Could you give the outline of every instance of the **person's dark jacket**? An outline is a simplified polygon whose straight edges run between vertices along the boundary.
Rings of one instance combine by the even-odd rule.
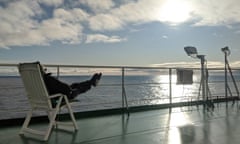
[[[48,91],[49,95],[60,93],[64,94],[68,96],[70,95],[71,91],[71,89],[69,85],[60,81],[54,77],[49,74],[44,74],[44,81]]]

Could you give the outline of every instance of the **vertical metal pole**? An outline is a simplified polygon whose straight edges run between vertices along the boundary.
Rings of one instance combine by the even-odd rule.
[[[126,108],[128,116],[130,115],[129,110],[127,99],[125,88],[125,81],[124,83],[125,76],[124,72],[125,72],[124,68],[122,68],[122,108],[124,113],[124,108],[126,104]]]
[[[122,71],[122,107],[124,110],[124,82],[125,84],[124,79],[125,79],[124,76],[125,78],[124,74],[125,76],[124,71],[125,71],[123,66]]]
[[[225,98],[229,97],[228,96],[228,94],[227,90],[228,86],[227,81],[228,81],[227,76],[227,54],[228,53],[224,52],[225,60]]]
[[[206,64],[204,68],[205,76],[205,96],[208,101],[209,99],[209,94],[208,96],[209,92],[208,81],[208,71],[207,66]]]
[[[239,97],[239,90],[238,90],[238,87],[237,85],[230,66],[227,59],[227,66],[229,71],[233,82],[235,87],[235,89],[237,93],[237,96]],[[227,86],[228,86],[228,85]],[[229,87],[228,87],[229,88]],[[229,90],[230,90],[230,89]]]
[[[201,77],[202,81],[201,79],[202,85],[202,98],[205,103],[206,98],[206,94],[205,96],[206,92],[206,84],[205,71],[204,62],[205,60],[203,55],[200,56],[201,62]]]
[[[60,73],[60,68],[61,67],[57,66],[57,79],[59,79]]]
[[[169,68],[169,100],[170,106],[172,103],[172,70],[173,69]]]

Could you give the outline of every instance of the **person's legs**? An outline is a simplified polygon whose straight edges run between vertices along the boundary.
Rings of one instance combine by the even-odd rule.
[[[90,80],[84,81],[85,82],[74,83],[70,85],[70,86],[72,90],[71,97],[70,95],[71,99],[72,99],[76,97],[78,95],[82,93],[84,93],[91,89],[91,85],[92,86],[96,87],[100,79],[101,79],[102,73],[95,73]]]
[[[72,91],[76,91],[77,90],[79,94],[83,93],[91,89],[91,87],[92,83],[88,80],[87,81],[76,83],[71,84],[70,86],[72,89]]]
[[[95,88],[97,86],[99,81],[100,81],[102,74],[103,73],[95,73],[92,77],[90,81]]]

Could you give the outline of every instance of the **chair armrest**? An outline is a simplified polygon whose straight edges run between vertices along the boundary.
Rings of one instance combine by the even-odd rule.
[[[50,99],[58,97],[64,96],[64,94],[58,93],[56,94],[50,95],[49,97]]]
[[[61,107],[66,107],[68,102],[70,104],[77,102],[80,102],[80,100],[76,99],[70,99],[70,100],[67,98],[66,97],[65,101],[62,102],[60,106]],[[66,101],[67,101],[67,102],[66,103]]]

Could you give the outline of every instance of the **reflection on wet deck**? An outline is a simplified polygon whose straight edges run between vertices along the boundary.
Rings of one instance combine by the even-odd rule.
[[[79,126],[79,131],[75,133],[57,130],[53,131],[48,142],[46,143],[57,144],[83,144],[87,143],[96,144],[160,144],[225,144],[233,144],[240,143],[240,115],[239,108],[235,103],[234,107],[230,104],[222,103],[220,104],[215,104],[215,109],[212,111],[203,110],[201,106],[198,109],[196,106],[186,107],[181,107],[169,109],[163,109],[144,111],[131,113],[129,117],[125,114],[101,116],[102,117],[95,117],[78,119],[77,122]],[[37,144],[42,142],[32,139],[21,137],[18,134],[21,126],[8,127],[0,128],[0,143],[17,144]],[[43,124],[35,124],[34,127],[42,127]]]

